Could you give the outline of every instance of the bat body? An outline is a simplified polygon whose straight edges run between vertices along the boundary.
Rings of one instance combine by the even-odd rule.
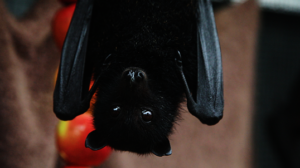
[[[174,122],[178,114],[178,106],[184,99],[184,86],[177,72],[177,67],[174,63],[174,59],[177,54],[178,50],[184,55],[182,58],[186,66],[187,81],[195,88],[197,83],[196,79],[196,36],[193,36],[195,30],[195,16],[193,13],[193,7],[188,0],[174,1],[176,2],[156,0],[158,1],[125,1],[120,0],[116,1],[95,2],[95,7],[98,11],[92,15],[91,29],[93,36],[89,44],[88,49],[98,62],[103,61],[99,55],[107,56],[111,54],[109,64],[99,84],[94,114],[94,124],[102,139],[107,139],[108,145],[120,150],[127,150],[134,151],[138,153],[147,153],[154,147],[156,142],[163,142],[171,132]],[[102,67],[99,67],[97,62],[93,67],[95,76],[99,76]],[[143,119],[143,111],[149,111],[151,114],[149,121]],[[116,117],[112,115],[114,108],[119,108],[120,114]]]
[[[116,0],[106,1],[80,0],[77,5],[64,46],[58,80],[54,96],[54,110],[58,118],[65,120],[71,119],[87,110],[91,96],[96,92],[97,98],[93,112],[95,130],[88,135],[86,142],[86,146],[94,150],[98,150],[107,145],[118,150],[135,152],[141,154],[153,153],[158,156],[170,155],[172,151],[168,138],[172,131],[173,125],[179,115],[178,110],[179,104],[187,99],[188,110],[205,124],[212,125],[216,123],[222,118],[223,104],[222,71],[220,50],[210,2],[206,0],[153,0],[149,1],[139,0]],[[95,82],[93,86],[89,91],[88,86],[91,77]]]

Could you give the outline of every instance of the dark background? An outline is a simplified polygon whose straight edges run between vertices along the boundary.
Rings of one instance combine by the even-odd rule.
[[[300,110],[299,106],[300,102],[300,39],[300,15],[297,13],[290,13],[286,11],[277,11],[264,8],[261,12],[261,18],[259,35],[257,45],[256,82],[256,95],[255,99],[256,105],[254,124],[254,130],[255,166],[261,168],[300,168],[300,141],[299,137],[300,133],[299,124],[300,126],[299,118]]]

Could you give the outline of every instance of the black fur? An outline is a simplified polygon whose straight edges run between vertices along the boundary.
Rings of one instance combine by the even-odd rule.
[[[93,57],[94,63],[93,67],[94,71],[94,78],[97,78],[102,68],[101,64],[103,56],[111,54],[110,63],[102,77],[97,92],[97,99],[94,109],[94,123],[95,127],[102,139],[110,146],[118,150],[132,151],[141,154],[150,153],[152,149],[170,135],[175,121],[178,116],[178,108],[180,103],[184,101],[184,87],[181,79],[177,72],[177,68],[174,59],[178,51],[181,52],[184,70],[189,86],[194,90],[197,84],[196,69],[197,58],[196,57],[196,30],[194,0],[116,0],[104,1],[96,0],[92,17],[91,28],[88,49],[88,56]],[[124,70],[132,67],[136,67],[142,70],[147,76],[147,85],[146,90],[135,93],[122,82],[122,74]],[[149,123],[143,122],[140,116],[143,108],[152,109],[153,115],[153,120]],[[122,110],[118,117],[112,117],[112,108],[116,105],[120,106]]]

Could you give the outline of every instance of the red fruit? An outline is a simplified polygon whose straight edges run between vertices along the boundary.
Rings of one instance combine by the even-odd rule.
[[[61,156],[67,163],[67,165],[74,166],[95,166],[100,164],[107,159],[111,152],[111,148],[107,146],[102,149],[97,151],[93,151],[90,149],[85,147],[85,140],[87,136],[90,132],[94,130],[93,123],[92,125],[93,119],[91,115],[87,113],[81,115],[70,121],[60,121],[57,128],[57,132],[56,137],[58,149]]]
[[[59,49],[62,49],[67,32],[73,15],[75,8],[76,4],[72,4],[72,5],[65,7],[61,9],[57,12],[55,16],[52,24],[52,28],[54,39]]]
[[[88,113],[92,114],[93,112],[93,108],[96,101],[96,93],[94,93],[90,102],[90,107],[87,111],[87,113]],[[91,79],[89,89],[91,89],[94,83],[93,79],[92,81]]]

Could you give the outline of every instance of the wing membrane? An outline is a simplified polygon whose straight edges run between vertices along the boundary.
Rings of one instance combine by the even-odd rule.
[[[54,111],[58,118],[62,120],[70,120],[74,118],[78,115],[84,113],[89,107],[89,103],[82,100],[88,95],[89,89],[89,80],[83,80],[92,74],[85,73],[89,70],[85,67],[86,59],[86,52],[88,41],[88,37],[91,18],[93,6],[93,0],[78,0],[75,11],[67,34],[63,48],[62,53],[60,67],[56,85],[54,93]]]

